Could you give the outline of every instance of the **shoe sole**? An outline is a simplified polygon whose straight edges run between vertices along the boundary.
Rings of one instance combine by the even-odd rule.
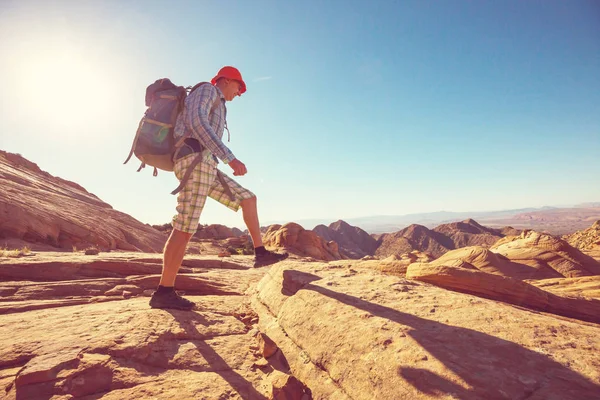
[[[289,257],[285,257],[287,258],[283,258],[283,259],[270,262],[255,262],[253,266],[255,268],[259,268],[275,264],[279,262],[283,261]]]
[[[156,305],[150,304],[150,307],[154,309],[173,309],[185,311],[191,311],[195,306],[195,304],[191,306],[187,307],[182,307],[166,305]]]

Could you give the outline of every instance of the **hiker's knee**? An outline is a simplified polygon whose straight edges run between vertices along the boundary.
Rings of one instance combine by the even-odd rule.
[[[241,201],[240,204],[242,208],[256,206],[257,200],[256,196],[255,196],[248,198]]]
[[[168,243],[177,244],[187,244],[193,235],[193,234],[177,230],[178,229],[173,229],[170,236],[168,240]]]

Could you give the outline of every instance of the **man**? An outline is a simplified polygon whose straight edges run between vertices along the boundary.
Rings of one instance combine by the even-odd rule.
[[[178,295],[173,288],[177,273],[183,260],[187,244],[197,229],[200,215],[208,196],[237,212],[242,207],[243,218],[254,244],[255,252],[254,266],[259,267],[269,265],[287,258],[288,254],[280,254],[268,251],[263,246],[257,210],[256,196],[229,177],[217,170],[217,157],[232,168],[234,176],[244,176],[247,172],[246,165],[236,158],[222,140],[223,133],[226,128],[226,101],[231,101],[246,91],[246,85],[239,71],[235,67],[227,66],[222,68],[210,82],[199,86],[186,97],[184,110],[178,117],[174,133],[176,139],[186,137],[183,145],[176,151],[174,159],[175,163],[174,171],[178,179],[182,182],[185,173],[200,154],[201,160],[190,172],[191,174],[179,194],[177,200],[177,214],[173,219],[173,229],[164,249],[162,274],[160,282],[150,301],[151,308],[171,308],[189,310],[194,307],[194,303]]]

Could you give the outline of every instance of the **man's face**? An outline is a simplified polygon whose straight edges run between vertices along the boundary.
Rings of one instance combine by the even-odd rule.
[[[241,83],[235,80],[228,79],[223,94],[224,96],[227,101],[232,101],[236,96],[240,96],[241,84]]]

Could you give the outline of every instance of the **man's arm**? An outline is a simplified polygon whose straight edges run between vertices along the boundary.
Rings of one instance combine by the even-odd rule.
[[[185,123],[195,137],[213,154],[227,164],[236,158],[231,151],[217,135],[209,122],[209,114],[214,105],[215,101],[220,101],[217,89],[209,84],[204,84],[192,92],[186,100],[188,111]]]

